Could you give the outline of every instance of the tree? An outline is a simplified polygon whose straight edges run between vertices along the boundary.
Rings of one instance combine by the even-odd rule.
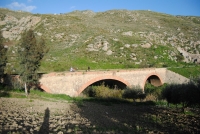
[[[177,105],[181,103],[183,99],[183,89],[184,91],[183,87],[185,86],[181,85],[174,85],[172,89],[171,90],[171,103],[176,105],[177,108]]]
[[[182,101],[183,108],[191,106],[195,106],[198,105],[199,100],[200,96],[200,93],[198,88],[196,84],[192,81],[188,82],[190,83],[185,84],[183,88],[181,89],[183,90],[182,93],[182,97],[181,101]]]
[[[200,99],[199,101],[200,95],[200,90],[198,88],[197,84],[196,84],[192,81],[188,82],[190,83],[180,84],[171,84],[167,86],[162,90],[162,94],[163,98],[167,100],[168,104],[171,103],[176,105],[178,104],[182,104],[182,111],[183,113],[186,107],[195,106],[199,105]]]
[[[21,41],[19,45],[18,52],[19,61],[20,67],[20,77],[23,83],[24,83],[25,91],[25,92],[27,96],[30,89],[33,84],[38,84],[38,79],[39,79],[37,71],[39,69],[40,65],[40,63],[45,54],[48,50],[46,48],[45,44],[44,39],[41,38],[38,40],[37,41],[33,30],[27,30],[29,31],[25,31],[22,35]]]
[[[198,92],[199,97],[197,101],[200,108],[200,75],[196,77],[195,80]]]
[[[0,85],[4,76],[4,70],[6,66],[7,60],[7,55],[6,57],[7,49],[4,47],[3,42],[3,37],[1,32],[0,35]]]
[[[172,90],[175,85],[173,84],[169,84],[171,85],[168,85],[162,90],[161,95],[162,93],[162,98],[167,100],[168,105],[169,107],[169,105],[172,101],[172,97],[171,93],[172,95]]]

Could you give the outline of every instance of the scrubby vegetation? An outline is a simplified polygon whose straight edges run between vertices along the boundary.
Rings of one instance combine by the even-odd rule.
[[[109,89],[109,88],[103,85],[99,86],[90,86],[85,90],[82,93],[89,97],[104,98],[108,98],[125,99],[132,100],[132,102],[140,101],[145,100],[157,102],[158,104],[164,101],[165,103],[165,100],[168,104],[168,107],[170,103],[176,105],[176,106],[180,104],[181,104],[183,109],[187,107],[199,107],[200,105],[200,78],[199,76],[194,78],[188,83],[182,84],[163,84],[162,86],[156,87],[150,84],[151,83],[146,83],[144,91],[138,87],[131,87],[133,88],[127,87],[126,89],[120,90]]]
[[[123,90],[119,90],[109,89],[109,87],[104,86],[106,85],[103,85],[99,86],[90,86],[83,91],[84,92],[82,93],[88,97],[104,98],[112,98],[121,99],[122,97]]]
[[[13,74],[19,73],[18,71],[19,65],[16,57],[17,45],[22,32],[30,28],[31,27],[34,31],[37,38],[44,37],[46,45],[51,49],[49,51],[44,57],[38,72],[46,73],[54,71],[68,71],[71,66],[80,70],[86,70],[89,65],[93,69],[119,69],[136,68],[159,67],[167,67],[171,68],[191,66],[195,69],[198,68],[198,64],[196,58],[191,56],[190,54],[199,54],[199,26],[198,22],[200,17],[184,16],[175,16],[149,11],[138,11],[118,10],[114,10],[96,13],[91,11],[76,11],[69,13],[63,13],[58,15],[48,14],[32,14],[24,12],[17,12],[4,9],[0,9],[1,23],[1,30],[4,34],[5,38],[3,43],[8,47],[8,64],[6,67],[6,73]],[[174,70],[180,73],[186,72],[175,69]],[[179,48],[184,49],[184,52],[180,52]],[[195,75],[195,73],[193,72],[188,74]]]

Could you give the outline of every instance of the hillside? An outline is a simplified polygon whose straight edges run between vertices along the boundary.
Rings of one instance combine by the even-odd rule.
[[[110,10],[105,12],[81,11],[76,11],[57,15],[49,14],[33,14],[26,12],[13,11],[6,9],[0,9],[0,28],[5,39],[4,43],[8,50],[9,62],[6,71],[9,73],[16,73],[18,64],[16,56],[17,45],[20,40],[20,35],[24,30],[32,28],[37,36],[43,36],[50,50],[43,60],[41,65],[40,72],[64,71],[68,70],[71,66],[84,71],[89,66],[93,69],[105,69],[128,68],[157,67],[178,67],[196,65],[200,65],[200,17],[188,16],[175,16],[149,11]]]

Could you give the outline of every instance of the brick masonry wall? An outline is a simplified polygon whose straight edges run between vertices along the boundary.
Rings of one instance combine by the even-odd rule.
[[[189,79],[181,75],[176,73],[169,70],[166,70],[166,83],[173,84],[180,84],[189,82]]]
[[[140,69],[124,70],[119,70],[99,71],[91,71],[87,72],[83,71],[77,72],[66,72],[56,73],[44,74],[40,80],[41,86],[44,90],[51,93],[66,94],[72,96],[76,96],[80,94],[86,87],[94,83],[95,82],[102,80],[109,79],[117,80],[125,84],[130,87],[133,86],[139,86],[143,89],[147,79],[151,76],[153,75],[157,76],[160,80],[162,84],[165,83],[170,83],[174,82],[181,83],[185,82],[188,80],[186,78],[170,71],[165,68],[148,68],[144,69]]]

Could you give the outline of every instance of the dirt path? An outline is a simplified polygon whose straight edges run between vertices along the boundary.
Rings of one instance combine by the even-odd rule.
[[[12,133],[16,132],[20,133],[47,134],[57,134],[74,133],[78,134],[87,133],[106,133],[108,134],[113,133],[113,134],[117,133],[121,134],[126,133],[164,133],[162,134],[171,133],[200,133],[200,116],[180,114],[177,110],[171,110],[166,108],[153,106],[135,106],[131,104],[122,103],[122,104],[103,105],[103,103],[84,102],[78,105],[74,103],[37,100],[10,98],[0,98],[0,133]]]

